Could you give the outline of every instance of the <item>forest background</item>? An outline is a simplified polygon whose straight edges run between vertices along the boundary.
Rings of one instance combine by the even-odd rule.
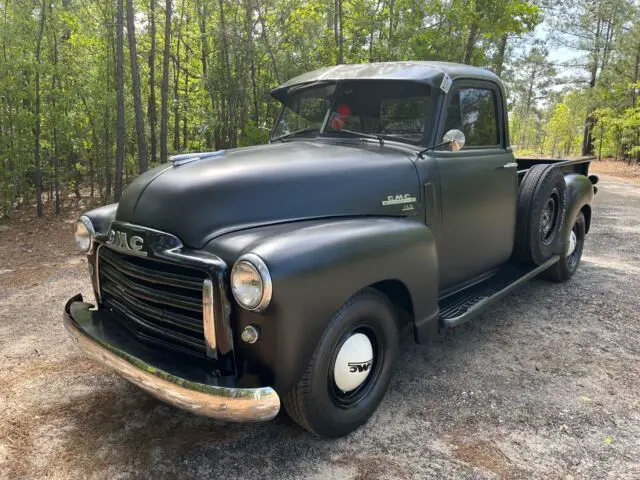
[[[636,0],[563,0],[554,2],[507,0],[0,0],[0,216],[11,217],[17,209],[33,209],[34,214],[61,213],[66,203],[85,195],[105,203],[119,200],[123,187],[140,173],[167,160],[169,154],[191,151],[222,149],[265,142],[279,105],[267,95],[271,88],[300,73],[328,65],[397,60],[442,60],[466,63],[490,69],[502,77],[508,89],[511,139],[519,155],[541,154],[555,156],[593,155],[640,162],[640,3]]]

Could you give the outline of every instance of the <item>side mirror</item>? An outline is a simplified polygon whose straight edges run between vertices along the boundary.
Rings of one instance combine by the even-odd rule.
[[[454,152],[461,150],[464,146],[465,142],[465,136],[463,132],[456,129],[451,130],[447,131],[443,138],[443,142],[447,144],[449,149]]]

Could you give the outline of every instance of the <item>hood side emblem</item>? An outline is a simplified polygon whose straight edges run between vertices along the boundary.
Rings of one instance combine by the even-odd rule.
[[[174,155],[169,158],[174,167],[176,167],[199,160],[215,157],[223,156],[225,154],[225,150],[217,150],[219,151],[209,152],[193,153]]]
[[[387,198],[381,202],[382,206],[388,206],[397,205],[410,204],[414,203],[418,200],[410,194],[398,194],[396,195],[387,196]]]

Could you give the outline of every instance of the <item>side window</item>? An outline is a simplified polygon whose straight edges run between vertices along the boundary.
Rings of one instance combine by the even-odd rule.
[[[495,97],[493,90],[478,88],[463,88],[455,91],[447,108],[444,132],[453,129],[459,129],[465,134],[466,140],[465,146],[494,146],[499,144]]]

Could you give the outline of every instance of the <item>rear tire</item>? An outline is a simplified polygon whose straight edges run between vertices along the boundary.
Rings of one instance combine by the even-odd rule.
[[[552,165],[534,165],[525,175],[521,183],[518,197],[517,212],[517,225],[514,256],[519,261],[530,264],[539,265],[543,263],[553,255],[559,253],[560,248],[561,234],[565,220],[567,200],[566,185],[563,172]]]
[[[543,272],[542,277],[549,280],[557,282],[564,282],[570,279],[576,271],[579,265],[584,245],[586,234],[586,223],[584,215],[581,211],[577,217],[567,239],[563,252],[559,261],[547,270]]]
[[[349,299],[334,316],[322,336],[310,363],[302,377],[292,390],[282,396],[283,405],[290,417],[303,428],[319,437],[337,437],[346,435],[366,422],[375,411],[384,396],[391,377],[398,350],[398,325],[395,309],[386,296],[374,289],[366,288]],[[348,342],[359,343],[354,338],[361,342],[365,336],[369,340],[371,351],[363,356],[362,352],[344,354],[351,344],[344,345]],[[355,382],[349,374],[364,377],[361,383]],[[342,391],[337,385],[350,384],[347,391]],[[372,355],[371,359],[363,357]]]

